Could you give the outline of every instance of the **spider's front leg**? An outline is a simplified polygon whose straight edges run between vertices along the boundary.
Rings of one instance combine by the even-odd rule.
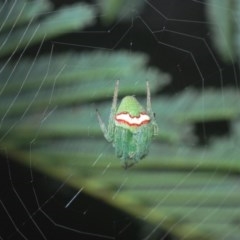
[[[110,115],[109,118],[108,129],[108,133],[109,137],[113,140],[114,139],[115,125],[115,117],[117,109],[116,110],[117,106],[118,90],[119,84],[119,80],[117,80],[115,86],[113,98],[111,109]]]
[[[107,141],[112,142],[114,138],[115,124],[115,118],[117,102],[118,92],[119,80],[117,80],[115,86],[114,94],[113,99],[111,110],[110,114],[109,119],[108,127],[105,126],[105,124],[102,119],[98,111],[96,110],[97,115],[100,127]]]
[[[150,89],[148,81],[146,82],[147,92],[147,112],[150,116],[152,125],[153,125],[153,134],[154,136],[158,135],[158,126],[155,119],[155,115],[153,111],[152,112],[151,99]]]

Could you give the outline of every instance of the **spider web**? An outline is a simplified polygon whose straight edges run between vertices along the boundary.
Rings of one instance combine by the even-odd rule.
[[[109,51],[124,49],[133,53],[138,51],[145,52],[151,57],[150,65],[157,67],[166,72],[170,73],[172,77],[172,83],[162,90],[161,94],[167,94],[176,95],[183,90],[192,87],[204,92],[206,88],[213,86],[222,90],[226,86],[233,86],[238,88],[238,71],[234,63],[224,64],[219,58],[211,41],[211,33],[209,29],[209,23],[206,19],[205,14],[206,1],[195,1],[191,0],[183,1],[160,1],[151,0],[145,1],[144,10],[140,13],[133,12],[131,21],[127,22],[120,19],[109,27],[104,26],[99,23],[84,31],[77,31],[70,35],[56,39],[50,43],[51,47],[44,50],[54,56],[58,51],[69,50],[82,51],[99,49]],[[0,239],[54,239],[58,238],[83,239],[154,239],[154,234],[158,233],[158,239],[172,239],[171,234],[177,224],[173,224],[167,231],[159,231],[162,222],[153,227],[147,224],[140,238],[133,234],[139,230],[139,223],[133,220],[130,216],[108,206],[103,202],[97,202],[86,195],[83,187],[78,190],[69,188],[68,182],[74,176],[70,173],[63,182],[55,181],[51,178],[35,171],[32,166],[31,150],[38,137],[37,131],[35,136],[29,143],[29,164],[28,168],[23,167],[10,160],[8,149],[2,149],[2,159],[0,163],[1,181],[0,216],[1,220],[0,233]],[[224,121],[216,125],[198,123],[196,130],[200,144],[214,134],[229,134],[227,125]],[[191,171],[185,172],[169,193],[173,193],[198,170],[200,163],[194,166]],[[159,206],[168,200],[168,195],[162,198],[156,197],[154,207],[143,217],[143,221],[148,220],[149,216],[156,211]],[[112,197],[113,201],[129,180],[131,172],[124,172],[122,181]],[[206,184],[200,192],[209,186],[218,169],[214,170],[208,177]],[[96,164],[107,149],[111,147],[107,142],[102,151],[96,158],[92,165]],[[45,119],[56,112],[57,106],[52,109],[46,109]],[[179,219],[178,224],[185,221],[191,213],[187,211]],[[37,52],[34,51],[34,59],[38,59],[42,46],[41,44]],[[203,223],[215,212],[211,212],[201,219]],[[221,206],[228,197],[228,194],[219,203],[215,211]],[[232,232],[226,232],[222,239],[228,239]],[[105,174],[111,166],[107,165],[101,174]],[[239,190],[239,186],[232,186],[231,192]],[[194,208],[200,207],[209,199],[207,198]],[[5,112],[1,120],[3,121],[9,112]],[[21,91],[21,87],[16,93],[16,100]],[[206,104],[203,100],[202,111],[204,111]],[[224,178],[219,182],[219,186],[224,183]],[[191,204],[191,199],[185,205]],[[1,136],[2,141],[6,136]],[[20,55],[17,61],[21,61]],[[37,130],[41,131],[41,125]],[[54,96],[54,86],[52,93]],[[204,159],[204,150],[202,156]]]

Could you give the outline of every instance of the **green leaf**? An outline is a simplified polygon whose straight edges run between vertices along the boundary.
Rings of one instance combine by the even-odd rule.
[[[52,10],[52,4],[46,0],[36,0],[32,1],[22,0],[7,0],[9,1],[4,1],[4,3],[0,3],[0,7],[1,15],[0,13],[1,31],[11,30],[9,29],[14,27],[22,25],[48,11]]]
[[[126,0],[98,0],[102,14],[102,18],[105,23],[111,23],[116,20],[127,20],[132,19],[133,14],[135,14],[142,10],[142,9],[144,5],[144,1],[142,0],[134,0],[130,1]]]
[[[0,34],[0,47],[1,45],[0,53],[0,57],[5,56],[13,51],[15,52],[27,46],[28,47],[41,41],[49,39],[53,37],[61,34],[70,32],[74,30],[82,28],[89,24],[93,23],[95,13],[93,8],[87,5],[83,4],[76,4],[68,7],[62,8],[55,12],[51,12],[45,15],[45,17],[38,21],[32,18],[28,25],[17,28],[12,31]],[[28,12],[22,12],[23,17],[27,18]],[[6,19],[6,24],[8,24],[8,19]],[[38,15],[37,11],[36,13]]]
[[[0,104],[0,112],[7,113],[8,117],[13,115],[17,115],[24,112],[27,108],[29,112],[42,112],[48,105],[49,107],[56,106],[61,107],[74,104],[78,104],[95,100],[106,97],[111,98],[113,93],[114,84],[117,79],[121,79],[120,95],[146,93],[145,79],[151,79],[151,88],[155,90],[157,86],[162,86],[169,82],[169,76],[161,73],[155,69],[151,68],[147,70],[143,69],[147,59],[145,55],[141,54],[137,54],[133,55],[126,52],[113,53],[101,52],[97,52],[80,54],[69,54],[55,55],[54,57],[44,56],[33,62],[32,60],[23,60],[14,70],[10,77],[8,76],[13,68],[12,66],[5,68],[0,76],[4,79],[8,79],[1,85],[1,92],[3,92],[2,100]],[[129,85],[129,82],[136,78],[135,84]],[[28,73],[22,71],[22,69],[31,69]],[[16,89],[19,89],[19,93],[15,99]],[[112,87],[107,88],[107,83],[112,83]],[[20,80],[15,81],[16,77]]]
[[[31,165],[42,171],[63,181],[71,174],[69,184],[78,189],[83,187],[86,192],[134,215],[156,225],[161,223],[161,227],[168,229],[176,236],[188,239],[223,239],[219,237],[227,231],[233,239],[240,234],[239,229],[234,226],[235,219],[239,218],[240,210],[239,205],[240,195],[238,189],[238,179],[235,175],[231,175],[232,172],[239,174],[240,170],[239,157],[239,151],[234,150],[234,145],[225,145],[224,141],[219,143],[209,150],[173,146],[169,147],[159,144],[153,144],[150,155],[136,166],[126,171],[120,167],[120,161],[113,156],[113,148],[106,142],[92,138],[75,140],[64,139],[53,141],[45,141],[35,138],[30,146],[31,150]],[[17,155],[22,163],[29,164],[29,151],[14,151],[10,152]],[[230,213],[234,206],[234,214]],[[219,230],[219,225],[224,228]]]
[[[156,102],[156,106],[153,102],[153,108],[161,110],[159,114],[165,118],[172,119],[177,122],[187,123],[215,121],[224,120],[232,120],[238,117],[240,113],[240,110],[238,105],[239,99],[239,94],[238,89],[232,88],[225,88],[220,91],[212,88],[206,88],[202,91],[199,91],[189,88],[182,92],[173,96],[160,98]]]
[[[207,7],[207,16],[211,24],[212,38],[215,44],[216,48],[223,60],[227,62],[231,62],[235,59],[236,55],[236,49],[235,51],[237,41],[236,40],[236,35],[239,31],[236,27],[236,23],[235,18],[234,14],[237,1],[233,0],[222,1],[214,0],[208,0]]]

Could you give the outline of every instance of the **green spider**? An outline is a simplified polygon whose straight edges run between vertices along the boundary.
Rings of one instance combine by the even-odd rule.
[[[154,135],[157,135],[158,131],[158,127],[155,118],[154,114],[151,107],[150,90],[148,81],[146,82],[147,92],[147,110],[146,112],[134,96],[127,96],[123,98],[118,108],[117,107],[117,99],[118,95],[119,80],[116,82],[109,121],[108,128],[107,129],[100,115],[97,110],[97,115],[100,127],[107,141],[112,142],[115,149],[116,156],[121,159],[125,169],[133,165],[143,158],[148,154],[150,144],[152,139]]]

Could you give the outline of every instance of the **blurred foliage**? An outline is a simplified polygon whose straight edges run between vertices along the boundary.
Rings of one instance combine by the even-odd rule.
[[[0,12],[2,23],[0,38],[0,93],[1,97],[0,108],[1,121],[0,126],[1,149],[6,149],[11,157],[44,173],[63,181],[69,177],[68,184],[78,189],[82,188],[89,194],[105,201],[110,204],[149,222],[162,228],[181,239],[238,239],[240,232],[239,226],[240,208],[239,176],[240,171],[239,150],[240,137],[239,106],[239,93],[237,89],[231,88],[218,90],[214,89],[206,89],[199,91],[189,88],[173,96],[157,96],[153,94],[171,81],[169,75],[147,66],[148,58],[145,54],[122,51],[97,51],[78,53],[69,52],[59,53],[51,52],[48,56],[37,53],[35,58],[22,58],[27,47],[58,35],[81,29],[93,23],[96,17],[95,10],[91,5],[77,4],[51,12],[51,4],[44,0],[22,1],[5,1],[0,8],[5,10]],[[120,97],[129,94],[138,95],[141,102],[145,102],[146,89],[145,82],[148,78],[151,87],[153,108],[155,112],[160,131],[159,135],[152,144],[150,154],[145,159],[126,171],[120,166],[120,162],[114,155],[114,149],[103,137],[94,112],[97,107],[106,122],[108,120],[115,79],[120,79]],[[211,139],[211,143],[206,147],[198,147],[193,124],[224,120],[229,122],[231,129],[231,135],[220,139]],[[110,1],[103,1],[101,6],[109,20],[118,18],[126,8],[125,1],[112,1],[114,11],[106,4]],[[227,36],[225,59],[232,56],[233,42]],[[224,34],[232,34],[228,23],[222,25]],[[18,59],[12,58],[12,53],[21,53]],[[222,18],[229,22],[231,16]],[[226,5],[220,8],[226,12]],[[203,132],[206,127],[202,124]]]
[[[212,0],[208,0],[207,9],[207,16],[210,22],[211,29],[212,33],[212,39],[216,48],[223,60],[227,62],[231,62],[235,61],[238,55],[238,59],[240,55],[240,48],[239,44],[240,40],[240,0],[228,0],[224,1]]]
[[[118,20],[128,20],[132,19],[132,15],[133,16],[141,11],[144,5],[144,1],[142,0],[130,0],[132,1],[124,0],[98,0],[99,6],[100,4],[101,14],[101,18],[103,22],[107,24],[111,23],[117,19]]]

